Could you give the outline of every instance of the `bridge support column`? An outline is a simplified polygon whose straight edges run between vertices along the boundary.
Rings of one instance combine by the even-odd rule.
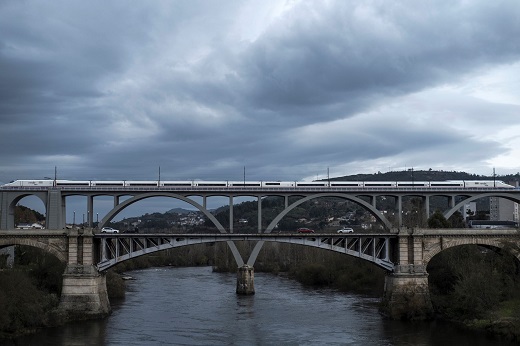
[[[398,221],[398,228],[401,228],[403,225],[402,212],[402,197],[400,194],[396,199],[396,204],[398,216],[397,223]]]
[[[399,320],[425,320],[433,318],[433,308],[429,294],[428,279],[428,274],[424,265],[397,265],[395,272],[386,276],[385,281],[385,288],[381,310],[382,313],[392,319]]]
[[[237,282],[236,293],[242,295],[251,295],[255,293],[254,284],[254,268],[251,266],[246,264],[238,268],[237,275]]]
[[[65,221],[63,213],[62,215],[63,208],[62,210],[63,199],[60,191],[54,188],[48,190],[47,203],[46,208],[47,206],[46,227],[48,229],[61,229],[65,228]]]
[[[92,249],[93,237],[92,229],[86,229],[83,231],[73,230],[68,233],[68,250],[69,254],[68,263],[63,276],[63,281],[61,298],[59,308],[59,312],[68,319],[78,320],[103,317],[109,314],[111,310],[106,287],[106,277],[104,273],[99,273],[93,264],[93,253]]]
[[[92,265],[68,265],[63,276],[63,283],[59,311],[67,316],[67,319],[80,320],[97,318],[107,316],[111,310],[106,288],[106,276],[98,272],[96,268]]]

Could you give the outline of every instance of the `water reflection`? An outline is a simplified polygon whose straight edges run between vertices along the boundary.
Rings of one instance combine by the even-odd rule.
[[[450,325],[435,323],[408,323],[384,320],[377,311],[378,300],[326,290],[310,290],[293,281],[286,278],[259,273],[255,275],[256,294],[252,296],[239,296],[235,294],[236,276],[232,274],[213,273],[210,268],[156,268],[131,272],[136,280],[128,281],[127,297],[121,302],[112,302],[113,314],[103,321],[88,321],[46,330],[38,334],[17,339],[6,345],[220,345],[314,345],[318,344],[337,345],[419,345],[432,346],[459,345],[484,346],[505,344],[483,337],[479,334],[461,331]]]

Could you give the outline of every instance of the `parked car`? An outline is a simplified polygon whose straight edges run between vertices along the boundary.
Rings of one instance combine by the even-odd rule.
[[[307,228],[298,228],[297,231],[299,233],[315,233],[314,230]]]
[[[344,228],[338,230],[337,233],[352,233],[355,231],[351,228],[344,227]]]
[[[109,227],[103,227],[101,231],[101,233],[119,233],[119,230]]]

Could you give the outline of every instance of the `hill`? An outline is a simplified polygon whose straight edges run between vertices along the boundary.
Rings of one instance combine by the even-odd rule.
[[[379,172],[374,174],[360,174],[331,178],[329,180],[346,181],[413,181],[434,181],[457,180],[494,180],[492,179],[502,180],[506,182],[520,181],[520,173],[507,175],[498,175],[493,178],[493,176],[487,176],[468,173],[464,172],[450,171],[420,170],[408,169],[410,170],[396,171],[392,171],[383,173]]]

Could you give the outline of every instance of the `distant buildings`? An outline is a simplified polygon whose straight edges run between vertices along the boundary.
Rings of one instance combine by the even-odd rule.
[[[504,198],[494,197],[490,197],[490,221],[508,221],[519,222],[519,204],[510,200]],[[508,184],[515,185],[518,189],[518,182]]]

